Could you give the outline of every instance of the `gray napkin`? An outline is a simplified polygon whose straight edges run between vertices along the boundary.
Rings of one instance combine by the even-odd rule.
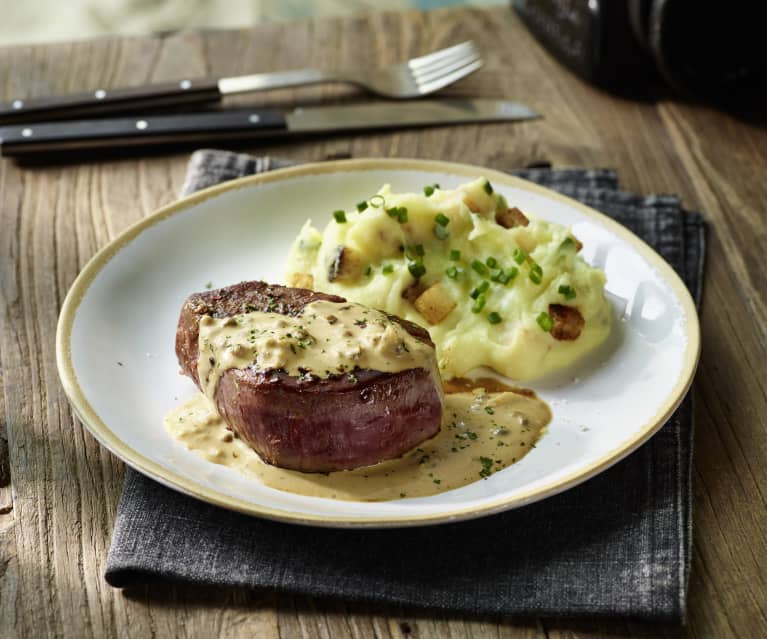
[[[442,610],[463,614],[559,616],[621,615],[656,621],[684,621],[691,543],[690,480],[692,424],[691,402],[689,396],[657,435],[625,460],[580,486],[527,507],[473,521],[420,528],[377,530],[347,530],[314,528],[274,522],[224,510],[172,491],[131,470],[127,473],[108,559],[106,579],[112,586],[123,587],[161,580],[274,589],[288,592]],[[704,225],[700,215],[683,211],[676,196],[642,196],[621,191],[613,170],[539,169],[513,170],[514,174],[563,192],[619,220],[656,249],[681,274],[696,300],[700,301],[704,248]],[[288,162],[204,149],[193,154],[184,193],[229,179],[282,166]]]

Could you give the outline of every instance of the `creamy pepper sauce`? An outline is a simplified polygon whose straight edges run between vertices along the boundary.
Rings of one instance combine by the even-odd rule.
[[[293,316],[256,311],[223,318],[205,316],[200,319],[198,374],[204,394],[212,400],[221,375],[226,369],[255,367],[261,370],[282,370],[305,381],[344,373],[352,375],[355,369],[367,369],[393,373],[416,368],[427,368],[437,375],[434,348],[416,338],[382,312],[358,304],[323,301],[306,304],[301,315]]]
[[[548,406],[528,390],[507,387],[492,379],[455,379],[445,384],[443,423],[439,433],[399,458],[352,470],[327,473],[303,473],[266,464],[219,416],[212,401],[222,372],[232,368],[280,369],[305,381],[341,374],[354,375],[355,368],[395,372],[416,368],[430,368],[440,389],[434,349],[414,337],[381,312],[357,304],[319,301],[307,305],[300,316],[255,311],[224,318],[204,317],[200,319],[198,373],[203,391],[167,415],[164,424],[172,436],[187,448],[210,462],[230,467],[273,488],[304,495],[356,501],[380,501],[432,495],[482,480],[518,461],[533,448],[551,417]]]
[[[442,429],[437,435],[401,457],[358,469],[321,474],[287,470],[266,464],[252,449],[227,428],[207,398],[200,393],[165,417],[165,426],[174,438],[190,450],[211,462],[232,468],[270,487],[303,495],[355,501],[381,501],[432,495],[482,480],[518,461],[532,449],[551,418],[549,407],[531,392],[497,391],[491,392],[462,383],[463,391],[446,394]]]

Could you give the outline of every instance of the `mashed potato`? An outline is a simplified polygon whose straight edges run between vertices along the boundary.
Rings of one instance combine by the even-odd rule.
[[[605,274],[590,266],[578,254],[580,243],[565,226],[529,218],[519,209],[509,206],[486,179],[481,178],[452,190],[442,190],[436,185],[424,187],[424,193],[393,194],[388,185],[351,211],[336,211],[322,233],[307,220],[292,248],[287,267],[287,284],[342,295],[348,299],[395,314],[427,327],[436,346],[439,365],[444,380],[460,376],[482,365],[517,380],[529,380],[570,365],[605,340],[610,330],[611,312],[604,294]]]

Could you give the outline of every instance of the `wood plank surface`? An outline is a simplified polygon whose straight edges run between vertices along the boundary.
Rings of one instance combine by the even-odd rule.
[[[107,547],[125,468],[86,433],[72,413],[57,379],[54,348],[57,314],[68,287],[93,253],[131,224],[177,196],[184,178],[187,153],[27,168],[0,160],[0,633],[0,637],[411,637],[428,638],[651,637],[758,637],[767,635],[767,376],[767,271],[762,264],[767,247],[767,128],[764,121],[744,122],[708,107],[665,98],[640,101],[617,98],[585,84],[554,62],[532,39],[509,9],[397,13],[264,26],[248,30],[176,34],[0,49],[0,100],[211,74],[232,74],[308,66],[379,65],[471,38],[482,44],[486,67],[447,91],[450,95],[517,98],[546,115],[541,121],[336,137],[252,147],[247,150],[309,161],[338,155],[437,158],[505,169],[547,160],[555,166],[615,167],[627,190],[680,193],[687,208],[704,211],[709,223],[709,248],[702,319],[703,351],[695,387],[696,419],[694,471],[694,552],[686,627],[647,626],[624,619],[601,621],[477,619],[246,591],[163,585],[118,592],[103,581]],[[272,104],[349,98],[359,95],[350,88],[323,86],[237,100]]]

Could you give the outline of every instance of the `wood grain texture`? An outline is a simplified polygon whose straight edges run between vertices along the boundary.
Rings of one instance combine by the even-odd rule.
[[[187,153],[43,167],[20,167],[6,160],[0,161],[0,551],[0,637],[310,637],[399,638],[728,637],[758,637],[767,634],[767,437],[767,272],[762,265],[767,242],[766,205],[767,130],[763,123],[746,123],[712,109],[663,98],[638,102],[612,96],[582,83],[552,60],[531,38],[509,10],[499,9],[377,15],[264,26],[248,30],[98,40],[82,43],[0,49],[0,99],[176,79],[185,76],[247,73],[313,65],[322,67],[385,64],[472,37],[482,44],[486,68],[446,91],[455,96],[503,97],[524,101],[546,116],[535,122],[332,137],[248,149],[296,159],[317,160],[335,155],[438,158],[508,169],[546,160],[557,166],[608,166],[618,169],[624,187],[639,192],[678,192],[688,208],[705,211],[711,229],[702,321],[704,350],[694,389],[697,413],[693,480],[695,541],[687,627],[644,626],[630,621],[465,619],[412,610],[386,609],[270,593],[160,585],[124,593],[107,587],[102,577],[124,467],[84,432],[69,408],[56,376],[54,341],[57,313],[67,289],[90,256],[132,223],[176,197],[183,181]],[[231,103],[266,104],[350,99],[360,95],[354,89],[324,86],[238,98]]]

